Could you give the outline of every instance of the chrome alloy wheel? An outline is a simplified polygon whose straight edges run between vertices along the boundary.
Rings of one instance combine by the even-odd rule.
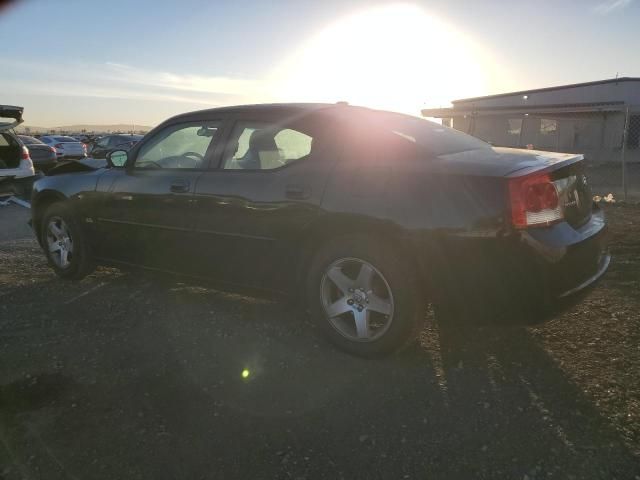
[[[381,337],[389,328],[393,319],[394,303],[392,292],[387,281],[379,270],[366,261],[355,258],[345,258],[334,261],[326,270],[321,281],[321,301],[330,324],[341,334],[349,340],[361,342],[369,342]]]
[[[55,216],[50,218],[46,230],[46,241],[51,260],[60,268],[66,268],[70,265],[73,255],[73,241],[68,226],[61,217]]]

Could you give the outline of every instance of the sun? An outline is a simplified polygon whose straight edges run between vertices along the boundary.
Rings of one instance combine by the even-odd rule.
[[[482,65],[487,61],[486,56],[475,42],[445,23],[416,6],[403,3],[375,8],[351,15],[334,22],[307,41],[277,68],[272,81],[278,86],[276,97],[288,101],[346,101],[350,103],[416,114],[426,106],[447,106],[452,99],[483,94],[486,90],[486,80]]]

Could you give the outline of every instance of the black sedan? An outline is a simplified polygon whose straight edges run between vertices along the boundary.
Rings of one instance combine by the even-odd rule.
[[[35,170],[38,171],[46,172],[57,164],[57,157],[56,150],[52,147],[31,136],[23,135],[17,135],[20,141],[28,148]]]
[[[420,329],[426,304],[470,309],[542,311],[594,283],[606,271],[609,261],[603,212],[592,202],[581,155],[497,148],[457,131],[414,117],[345,105],[283,104],[220,108],[179,115],[158,126],[130,151],[113,151],[108,156],[108,168],[91,169],[80,163],[69,164],[35,183],[32,201],[32,226],[53,270],[64,279],[79,279],[90,273],[96,264],[140,266],[284,293],[304,300],[316,321],[334,342],[347,351],[361,355],[385,354],[408,343]]]
[[[95,139],[88,144],[88,152],[91,157],[101,159],[105,158],[107,153],[116,149],[125,150],[129,150],[144,137],[142,135],[124,134],[115,134],[113,135],[107,135]]]

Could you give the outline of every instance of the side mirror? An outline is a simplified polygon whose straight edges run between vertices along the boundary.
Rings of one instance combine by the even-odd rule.
[[[120,168],[124,167],[128,159],[128,155],[127,151],[123,150],[114,150],[106,154],[106,158],[107,162],[110,167]]]

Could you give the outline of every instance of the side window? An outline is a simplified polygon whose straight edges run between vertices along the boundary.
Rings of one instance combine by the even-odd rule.
[[[198,122],[167,127],[152,138],[141,148],[135,161],[135,168],[176,169],[201,169],[206,167],[205,160],[206,153],[219,134],[220,122]]]
[[[308,156],[312,150],[313,137],[303,132],[292,128],[265,123],[247,122],[239,122],[234,129],[229,145],[225,153],[225,157],[222,169],[268,170],[281,167]]]
[[[304,133],[290,129],[283,129],[277,133],[274,137],[275,142],[282,156],[285,163],[300,159],[310,154],[312,142],[312,138]]]

